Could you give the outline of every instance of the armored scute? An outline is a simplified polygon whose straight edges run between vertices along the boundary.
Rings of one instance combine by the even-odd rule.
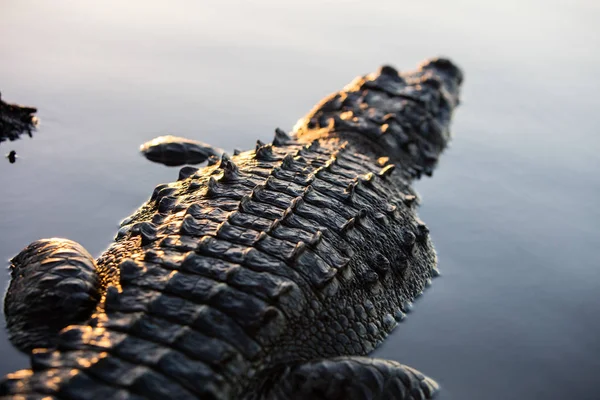
[[[437,59],[423,63],[416,71],[400,74],[390,66],[355,80],[344,89],[326,98],[296,125],[290,136],[278,129],[271,144],[258,142],[254,150],[209,159],[208,167],[182,167],[178,181],[157,186],[149,200],[121,224],[113,244],[95,261],[79,244],[60,238],[35,242],[12,260],[12,280],[5,303],[5,314],[12,343],[31,354],[32,369],[9,374],[0,386],[1,399],[42,398],[73,399],[372,399],[425,399],[437,393],[436,382],[399,363],[365,357],[391,332],[436,273],[436,257],[425,224],[415,216],[419,198],[410,186],[412,180],[433,171],[439,155],[448,143],[450,117],[458,101],[462,73],[449,60]],[[170,164],[187,163],[185,145],[181,151],[156,152],[160,161]]]

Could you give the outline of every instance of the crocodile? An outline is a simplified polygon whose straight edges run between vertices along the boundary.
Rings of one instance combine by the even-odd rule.
[[[183,166],[176,182],[158,185],[147,202],[122,222],[113,243],[95,260],[79,243],[59,238],[36,240],[11,260],[11,282],[5,297],[5,317],[11,342],[19,349],[30,354],[31,368],[8,374],[0,384],[0,399],[339,399],[428,399],[440,390],[436,381],[399,362],[367,357],[395,327],[437,273],[437,257],[426,225],[415,214],[420,200],[410,183],[424,174],[431,175],[451,136],[449,127],[452,114],[458,103],[463,74],[449,59],[437,58],[425,61],[414,70],[400,73],[390,65],[358,78],[318,103],[288,134],[278,128],[271,143],[258,142],[253,150],[210,158],[204,167]],[[167,153],[168,163],[185,162],[189,151]]]

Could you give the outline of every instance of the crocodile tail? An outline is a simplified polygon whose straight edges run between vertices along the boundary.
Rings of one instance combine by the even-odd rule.
[[[446,147],[451,137],[449,126],[453,111],[459,102],[459,93],[463,78],[461,70],[450,61],[443,58],[436,58],[425,61],[416,70],[400,73],[392,66],[384,66],[374,73],[358,77],[342,90],[332,94],[316,105],[304,118],[300,119],[294,128],[294,134],[300,141],[310,141],[327,137],[340,137],[354,142],[362,149],[369,151],[378,157],[385,156],[409,170],[416,179],[424,172],[427,176],[432,174],[440,154]]]

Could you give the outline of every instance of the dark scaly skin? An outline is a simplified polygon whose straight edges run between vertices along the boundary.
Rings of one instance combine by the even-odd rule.
[[[344,90],[324,100],[296,126],[292,139],[278,130],[274,142],[199,169],[184,167],[177,182],[158,186],[149,201],[124,221],[115,241],[95,263],[99,272],[101,300],[92,316],[85,323],[68,327],[49,342],[52,349],[35,349],[32,355],[32,369],[10,374],[0,386],[2,398],[41,398],[46,395],[61,399],[113,398],[117,399],[164,398],[238,399],[246,398],[430,398],[436,385],[414,370],[394,362],[357,357],[368,354],[388,335],[437,271],[436,256],[425,225],[416,217],[417,198],[409,183],[423,172],[430,174],[449,137],[450,116],[458,101],[458,88],[463,78],[459,70],[446,60],[434,60],[401,77],[389,67],[355,81]],[[17,257],[13,269],[23,271],[29,266]]]

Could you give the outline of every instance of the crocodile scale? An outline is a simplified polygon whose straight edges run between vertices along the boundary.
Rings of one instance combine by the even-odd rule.
[[[62,238],[34,242],[13,260],[13,280],[4,305],[12,342],[31,352],[31,368],[8,375],[0,385],[0,399],[147,399],[428,398],[435,394],[438,385],[418,372],[395,362],[363,357],[383,341],[411,307],[412,302],[437,273],[436,256],[426,226],[415,214],[419,199],[409,184],[423,173],[430,175],[450,138],[449,126],[463,74],[446,59],[431,59],[415,71],[401,74],[389,66],[355,80],[341,91],[326,98],[298,123],[290,136],[278,129],[272,143],[257,142],[255,149],[209,160],[203,168],[183,167],[176,182],[158,185],[147,202],[122,223],[114,242],[95,262],[80,245]],[[52,286],[83,302],[84,316],[60,312],[46,314],[65,316],[52,336],[44,326],[34,335],[40,312],[28,314],[25,292],[44,293]],[[34,336],[45,342],[27,344]],[[88,281],[90,270],[98,274]]]

